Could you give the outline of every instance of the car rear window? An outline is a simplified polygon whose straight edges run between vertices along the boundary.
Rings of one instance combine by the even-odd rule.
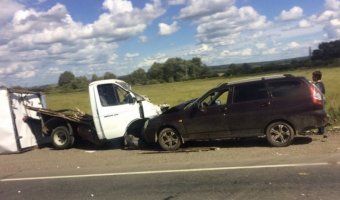
[[[292,96],[299,95],[301,86],[301,82],[296,80],[291,80],[293,81],[280,81],[270,82],[268,83],[268,87],[272,95],[272,97],[288,97]]]
[[[235,86],[234,89],[233,102],[236,103],[264,99],[268,98],[268,92],[267,92],[265,84],[262,82],[258,82],[256,83],[248,84]]]

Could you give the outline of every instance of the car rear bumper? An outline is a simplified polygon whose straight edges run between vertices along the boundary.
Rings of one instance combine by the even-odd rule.
[[[329,122],[329,118],[326,112],[322,109],[323,110],[317,110],[304,113],[298,116],[294,123],[297,133],[305,132],[306,131],[312,129],[326,126]]]

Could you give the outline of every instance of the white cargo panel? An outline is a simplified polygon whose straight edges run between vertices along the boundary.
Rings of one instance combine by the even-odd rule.
[[[19,152],[27,148],[37,146],[39,142],[43,142],[42,133],[35,128],[33,124],[28,123],[23,120],[25,116],[29,116],[31,118],[39,120],[40,119],[36,112],[31,110],[27,110],[25,106],[30,106],[40,108],[46,108],[45,104],[44,97],[37,93],[23,92],[12,92],[6,89],[0,89],[0,97],[1,101],[0,108],[0,118],[1,122],[0,127],[0,153],[4,153]]]

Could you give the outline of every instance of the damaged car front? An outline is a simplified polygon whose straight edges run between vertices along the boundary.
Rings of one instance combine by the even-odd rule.
[[[157,134],[164,130],[164,142],[168,143],[169,147],[173,147],[173,150],[177,149],[178,141],[182,143],[184,142],[182,137],[176,131],[184,132],[184,127],[182,121],[182,117],[185,116],[186,111],[195,103],[197,99],[190,100],[170,108],[161,114],[155,117],[150,119],[145,123],[143,132],[144,138],[148,144],[152,144],[157,143],[158,139],[161,134]]]

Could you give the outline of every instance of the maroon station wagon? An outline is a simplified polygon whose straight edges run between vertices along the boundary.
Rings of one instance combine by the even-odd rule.
[[[311,129],[324,126],[329,122],[324,107],[324,98],[321,92],[311,83],[305,77],[296,77],[292,75],[276,75],[222,84],[210,90],[202,96],[173,107],[160,115],[147,121],[144,127],[143,134],[145,140],[149,143],[158,143],[162,149],[169,151],[177,150],[183,143],[193,140],[204,140],[234,138],[250,137],[259,136],[266,137],[268,141],[272,146],[281,147],[290,145],[293,140],[295,135]]]

